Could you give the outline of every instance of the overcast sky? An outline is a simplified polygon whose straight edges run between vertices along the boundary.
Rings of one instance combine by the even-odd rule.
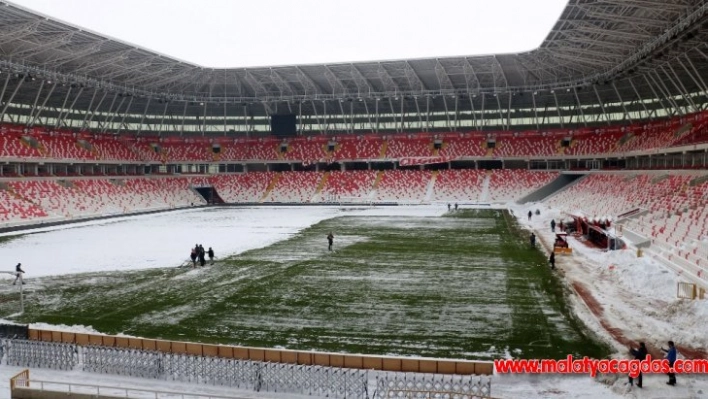
[[[568,0],[190,0],[10,0],[16,4],[87,29],[182,60],[206,67],[246,67],[376,60],[421,58],[517,52],[526,51],[538,47],[558,19]]]

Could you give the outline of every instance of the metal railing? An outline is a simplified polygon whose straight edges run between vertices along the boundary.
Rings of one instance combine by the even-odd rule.
[[[34,391],[48,392],[66,395],[74,394],[93,395],[100,397],[145,398],[158,399],[243,399],[243,397],[189,393],[182,393],[174,391],[168,391],[121,387],[104,385],[86,384],[29,379],[29,370],[25,370],[11,379],[11,389],[30,389]]]

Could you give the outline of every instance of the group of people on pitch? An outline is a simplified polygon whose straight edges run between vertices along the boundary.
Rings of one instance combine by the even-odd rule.
[[[668,341],[668,349],[660,348],[665,354],[664,358],[668,361],[669,367],[673,368],[677,358],[677,350],[673,341]],[[638,348],[630,348],[630,354],[637,360],[641,361],[647,359],[648,352],[644,342],[640,342]],[[676,378],[675,373],[668,373],[669,381],[665,384],[672,386],[676,385]],[[642,387],[642,374],[641,370],[637,378],[637,382],[636,386],[640,388]],[[634,386],[634,378],[630,376],[629,379],[629,384]]]
[[[190,257],[193,264],[193,268],[197,268],[197,262],[201,267],[205,266],[206,262],[206,256],[208,256],[211,265],[215,264],[214,263],[214,251],[210,246],[207,252],[201,244],[196,244],[194,248],[191,249]]]

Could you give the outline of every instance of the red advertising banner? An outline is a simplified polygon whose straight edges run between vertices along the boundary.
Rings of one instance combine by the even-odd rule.
[[[410,166],[431,164],[444,163],[452,161],[456,159],[456,157],[409,157],[405,158],[399,158],[399,166]]]

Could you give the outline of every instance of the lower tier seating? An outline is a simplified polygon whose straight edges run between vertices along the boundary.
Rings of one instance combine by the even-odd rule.
[[[558,176],[557,172],[518,170],[505,169],[492,171],[489,178],[488,196],[485,200],[493,202],[505,202],[519,199],[527,195],[549,183]]]
[[[546,203],[572,214],[583,214],[589,218],[600,217],[609,217],[617,221],[623,231],[627,229],[651,241],[650,251],[662,261],[672,263],[696,277],[708,281],[708,174],[679,172],[669,175],[664,172],[651,173],[647,172],[636,172],[632,173],[602,174],[589,175],[572,186],[549,199]],[[633,210],[637,211],[634,216],[618,219],[623,214]]]

